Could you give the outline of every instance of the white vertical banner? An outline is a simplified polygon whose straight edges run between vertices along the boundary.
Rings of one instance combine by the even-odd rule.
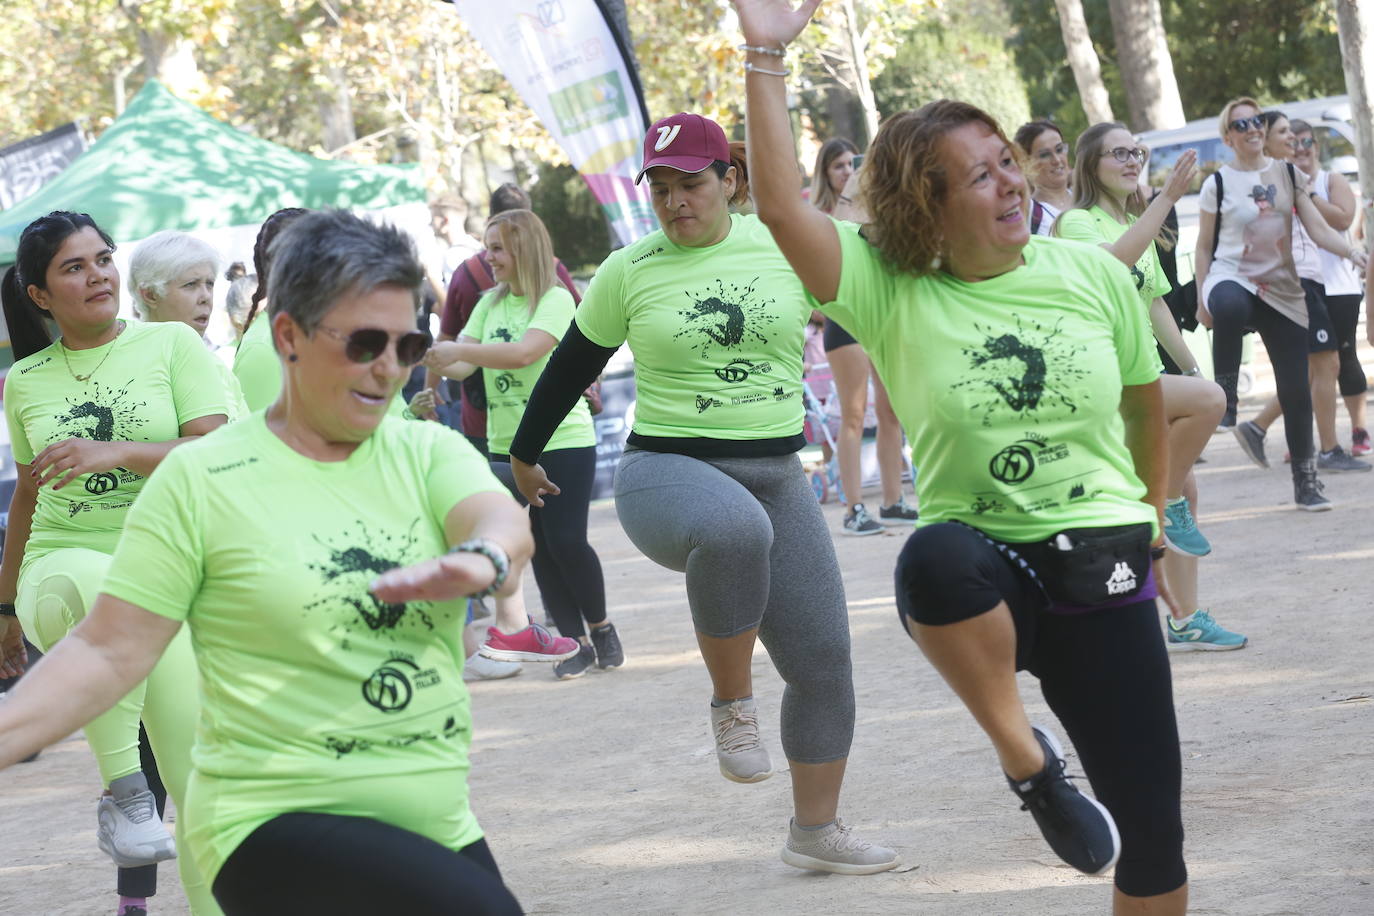
[[[591,0],[452,0],[457,13],[570,159],[606,213],[622,246],[657,228],[647,190],[633,184],[640,164],[642,140],[648,125],[637,76],[599,2]]]

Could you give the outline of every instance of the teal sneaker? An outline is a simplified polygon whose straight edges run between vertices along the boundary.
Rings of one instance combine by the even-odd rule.
[[[1240,649],[1249,643],[1245,636],[1228,630],[1218,624],[1206,611],[1197,610],[1189,620],[1180,624],[1171,617],[1166,618],[1167,628],[1167,649],[1172,652],[1195,651],[1224,651]]]
[[[1163,533],[1167,545],[1176,552],[1197,557],[1207,556],[1213,548],[1199,530],[1186,497],[1181,497],[1176,500],[1165,502],[1165,523]]]

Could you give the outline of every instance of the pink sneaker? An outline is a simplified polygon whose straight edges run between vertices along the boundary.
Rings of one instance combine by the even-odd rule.
[[[1374,448],[1371,444],[1371,438],[1369,433],[1363,428],[1354,428],[1352,431],[1352,446],[1350,452],[1353,455],[1358,456],[1370,453]]]
[[[531,622],[529,626],[513,634],[505,634],[493,627],[488,629],[488,637],[478,651],[482,656],[500,661],[557,663],[571,657],[579,652],[580,644],[576,639],[565,637],[555,637],[545,627]]]

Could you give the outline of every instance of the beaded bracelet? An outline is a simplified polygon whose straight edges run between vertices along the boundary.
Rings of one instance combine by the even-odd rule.
[[[470,596],[476,598],[484,598],[494,594],[505,584],[510,570],[510,564],[508,554],[498,543],[486,538],[472,538],[451,548],[448,553],[474,553],[486,557],[494,566],[496,573],[494,581],[485,589]]]
[[[785,56],[786,48],[770,48],[745,44],[741,44],[736,47],[741,51],[758,53],[771,56],[781,57]]]
[[[782,77],[788,76],[791,72],[790,67],[781,71],[767,69],[756,66],[746,60],[744,68],[747,73],[756,73],[773,76]]]

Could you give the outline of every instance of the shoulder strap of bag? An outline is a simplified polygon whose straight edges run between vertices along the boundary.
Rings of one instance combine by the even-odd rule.
[[[1045,213],[1042,203],[1038,201],[1033,201],[1031,228],[1033,234],[1037,234]]]
[[[1214,174],[1217,191],[1216,197],[1217,201],[1217,206],[1216,217],[1214,223],[1214,235],[1212,243],[1212,255],[1214,259],[1219,245],[1220,230],[1222,218],[1222,204],[1224,191],[1223,182],[1220,167]]]
[[[466,271],[473,282],[479,290],[484,291],[495,286],[495,281],[489,269],[482,259],[482,253],[477,253],[466,259],[461,266]]]

